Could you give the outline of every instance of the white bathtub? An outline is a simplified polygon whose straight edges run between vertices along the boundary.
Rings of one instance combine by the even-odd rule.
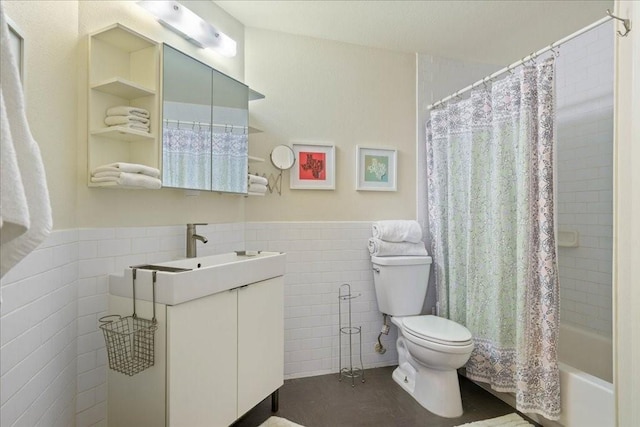
[[[608,338],[568,325],[561,325],[560,330],[559,357],[560,361],[562,412],[560,422],[564,427],[613,427],[615,423],[614,398],[612,379],[612,340]]]
[[[612,347],[611,340],[568,325],[561,325],[559,348],[562,410],[560,421],[551,421],[534,414],[527,414],[535,421],[546,427],[614,427],[615,423],[613,386],[610,381],[612,369]],[[479,385],[509,404],[515,407],[515,396],[507,393],[501,393],[491,390],[486,383],[477,383]],[[586,372],[586,370],[609,379],[608,381]]]

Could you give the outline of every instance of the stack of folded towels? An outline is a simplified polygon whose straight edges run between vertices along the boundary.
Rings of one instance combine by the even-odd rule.
[[[97,167],[91,171],[91,182],[98,183],[114,183],[119,186],[135,189],[160,189],[162,185],[159,170],[145,165],[119,162]]]
[[[372,233],[373,237],[369,239],[368,246],[369,251],[372,256],[426,256],[427,252],[422,241],[422,229],[417,221],[405,220],[389,220],[372,223]]]
[[[268,189],[268,182],[267,178],[257,175],[248,174],[248,195],[253,196],[264,196]]]
[[[128,106],[117,106],[107,109],[106,116],[104,121],[107,126],[112,126],[125,127],[134,130],[146,132],[150,132],[149,112],[146,110],[138,107]]]

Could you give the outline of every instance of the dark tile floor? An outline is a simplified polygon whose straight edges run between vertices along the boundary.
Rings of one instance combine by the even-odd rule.
[[[267,398],[234,424],[233,427],[257,427],[271,415],[277,415],[307,427],[355,427],[359,426],[378,427],[410,427],[415,426],[426,427],[450,427],[474,421],[505,415],[517,411],[464,377],[460,377],[460,382],[464,413],[461,417],[452,419],[443,418],[431,413],[418,404],[414,399],[392,380],[391,374],[395,366],[365,370],[366,383],[357,382],[353,388],[349,379],[339,382],[337,374],[287,380],[280,390],[278,414],[271,414],[271,399]]]

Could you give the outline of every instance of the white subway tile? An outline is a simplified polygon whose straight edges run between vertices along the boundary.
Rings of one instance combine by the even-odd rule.
[[[84,229],[79,229],[79,241],[90,240],[103,240],[114,239],[116,235],[115,229],[111,228],[88,228]]]
[[[118,239],[101,240],[97,242],[97,257],[111,257],[131,254],[131,239],[120,238]]]

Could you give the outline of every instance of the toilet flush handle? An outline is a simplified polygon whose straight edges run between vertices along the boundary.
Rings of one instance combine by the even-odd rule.
[[[380,273],[380,269],[379,268],[374,266],[373,268],[372,266],[373,271],[377,272],[375,273]]]

